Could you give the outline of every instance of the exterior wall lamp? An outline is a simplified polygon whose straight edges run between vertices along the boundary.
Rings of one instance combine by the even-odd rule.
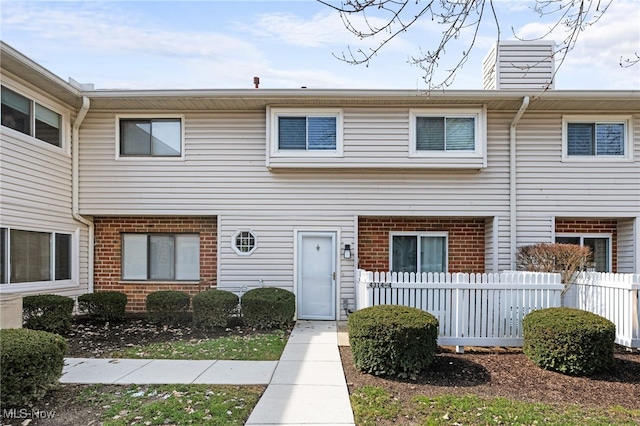
[[[351,247],[350,244],[345,244],[344,247],[344,253],[343,255],[344,259],[350,259],[352,255],[351,251]]]

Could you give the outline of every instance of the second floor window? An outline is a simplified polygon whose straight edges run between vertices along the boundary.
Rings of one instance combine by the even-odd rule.
[[[591,122],[592,123],[581,122],[574,123],[569,122],[567,125],[567,154],[570,156],[574,155],[589,156],[597,156],[608,155],[621,156],[625,155],[625,123]]]
[[[336,116],[280,116],[278,119],[278,150],[336,150],[337,143],[336,120]]]
[[[55,146],[61,147],[62,141],[61,127],[62,125],[62,119],[61,115],[46,107],[34,101],[3,86],[1,89],[1,116],[2,126],[7,127],[27,135],[31,136]]]
[[[121,118],[119,122],[120,130],[120,156],[143,157],[180,157],[182,154],[182,120],[179,118],[155,118],[149,119],[127,118]]]
[[[436,117],[416,116],[416,151],[439,151],[443,152],[454,151],[474,151],[476,147],[475,140],[475,117]]]

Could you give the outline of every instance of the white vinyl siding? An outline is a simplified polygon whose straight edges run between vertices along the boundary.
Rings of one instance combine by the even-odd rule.
[[[636,217],[640,207],[640,158],[638,154],[640,148],[639,115],[632,116],[629,120],[634,133],[629,144],[630,152],[634,153],[633,161],[619,161],[614,158],[587,157],[579,161],[566,161],[564,157],[563,119],[567,115],[552,112],[530,111],[523,116],[517,128],[518,158],[517,175],[518,245],[522,245],[553,241],[554,229],[554,217],[570,217],[625,218]],[[604,114],[592,115],[601,118]]]
[[[184,161],[158,164],[137,159],[117,163],[114,157],[114,112],[90,110],[81,129],[80,166],[80,213],[97,216],[126,215],[155,216],[218,215],[218,285],[238,288],[263,284],[293,289],[293,228],[313,230],[340,230],[340,244],[356,244],[353,238],[358,216],[481,217],[493,222],[491,233],[499,244],[491,250],[495,259],[486,259],[498,271],[511,268],[509,237],[509,126],[516,111],[487,111],[486,167],[481,173],[455,169],[455,160],[441,158],[437,169],[409,167],[415,159],[408,158],[409,110],[404,108],[344,107],[344,157],[355,167],[344,171],[332,160],[305,158],[292,170],[271,171],[265,165],[267,131],[264,111],[236,112],[184,112],[185,134]],[[602,161],[590,163],[562,163],[562,113],[529,111],[522,118],[517,129],[518,153],[517,184],[518,245],[553,241],[553,217],[635,217],[640,209],[640,198],[629,194],[639,194],[638,162],[612,165]],[[241,229],[251,229],[260,243],[251,256],[237,256],[230,239]],[[343,292],[353,292],[354,265],[358,257],[357,246],[352,260],[341,260]],[[634,125],[635,141],[640,141],[639,126]],[[331,170],[317,170],[329,164],[335,165]],[[379,170],[370,165],[386,165]]]
[[[618,273],[634,273],[640,270],[640,216],[629,218],[623,218],[618,221],[617,236],[618,255],[617,257]]]
[[[512,89],[529,91],[537,94],[554,88],[554,82],[555,66],[554,62],[555,46],[554,42],[542,40],[529,42],[502,40],[495,44],[493,48],[485,57],[482,64],[483,76],[483,88],[487,90],[507,90]]]
[[[0,204],[3,210],[0,219],[0,227],[29,231],[49,233],[53,232],[71,235],[72,257],[71,272],[72,280],[66,279],[19,283],[0,287],[0,297],[14,293],[26,295],[47,292],[68,295],[77,295],[87,292],[89,279],[88,272],[88,228],[72,218],[71,181],[71,157],[68,153],[69,149],[70,107],[57,103],[51,99],[38,96],[36,92],[24,87],[15,80],[3,75],[2,85],[8,87],[17,92],[23,93],[40,104],[60,113],[62,118],[62,149],[16,131],[7,131],[3,128],[1,134],[0,155]]]

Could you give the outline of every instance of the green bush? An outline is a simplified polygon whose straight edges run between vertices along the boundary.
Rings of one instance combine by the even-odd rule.
[[[121,292],[113,291],[101,292],[80,295],[78,299],[79,310],[100,321],[122,321],[125,316],[125,309],[127,302],[127,295]]]
[[[350,344],[355,366],[362,371],[371,374],[415,379],[418,374],[423,371],[432,363],[437,350],[438,320],[432,314],[415,308],[392,305],[380,305],[358,310],[349,316],[348,329]]]
[[[245,325],[259,329],[264,329],[285,328],[292,323],[295,312],[295,295],[290,291],[274,287],[266,287],[251,289],[241,297],[241,309],[243,320]]]
[[[614,351],[616,328],[612,322],[598,315],[586,311],[569,308],[549,308],[531,312],[523,318],[523,351],[535,364],[544,369],[557,371],[569,375],[591,375],[609,368],[615,363]]]
[[[147,318],[150,322],[161,323],[175,323],[184,321],[187,317],[187,313],[190,303],[190,296],[185,292],[173,290],[151,292],[147,297],[146,302]]]
[[[228,323],[233,313],[237,310],[239,301],[238,296],[231,292],[217,289],[211,289],[195,295],[192,300],[193,310],[193,319],[194,325],[204,328],[225,327]]]
[[[48,294],[43,295],[27,296],[23,298],[23,315],[24,327],[35,330],[41,330],[59,334],[64,334],[68,332],[71,327],[74,302],[73,298],[58,295]]]
[[[26,329],[2,329],[0,333],[0,353],[2,354],[0,400],[1,407],[21,406],[41,398],[48,390],[56,385],[62,373],[67,345],[63,337],[49,332]]]

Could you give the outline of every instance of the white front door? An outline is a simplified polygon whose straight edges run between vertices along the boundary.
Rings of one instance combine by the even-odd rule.
[[[297,299],[298,319],[304,319],[335,320],[336,280],[336,232],[298,232],[297,285]]]

